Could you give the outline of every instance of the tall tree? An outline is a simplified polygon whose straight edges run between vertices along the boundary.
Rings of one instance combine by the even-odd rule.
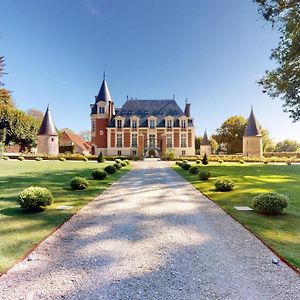
[[[300,151],[300,145],[297,141],[293,140],[285,139],[287,140],[282,141],[277,143],[275,148],[275,152],[293,152]]]
[[[27,115],[28,115],[41,122],[43,118],[44,113],[40,111],[33,108],[29,109],[26,111]]]
[[[272,50],[270,58],[276,62],[277,68],[271,71],[266,71],[265,76],[258,82],[263,88],[263,92],[267,93],[270,97],[275,98],[280,97],[283,101],[283,107],[285,112],[287,112],[294,122],[300,120],[300,20],[300,0],[252,0],[259,5],[259,11],[265,20],[271,23],[273,28],[280,32],[280,40],[278,46]]]
[[[82,130],[84,131],[80,131],[79,134],[85,141],[90,141],[91,139],[91,131],[89,130]]]

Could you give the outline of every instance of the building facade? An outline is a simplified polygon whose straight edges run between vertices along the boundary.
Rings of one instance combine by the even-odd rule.
[[[116,109],[112,100],[110,94],[105,78],[104,78],[99,92],[95,99],[95,103],[91,105],[91,131],[92,153],[98,155],[101,151],[103,155],[112,156],[148,157],[151,156],[162,156],[169,151],[174,152],[176,156],[191,156],[195,155],[195,129],[193,123],[193,119],[190,114],[190,104],[186,102],[184,111],[183,112],[174,99],[166,100],[138,100],[128,99],[120,109]]]
[[[69,149],[73,149],[69,152],[74,153],[79,153],[85,155],[90,154],[91,147],[87,141],[86,141],[80,136],[74,133],[67,130],[64,130],[60,135],[60,151],[65,149],[64,148]]]
[[[207,135],[207,131],[205,130],[201,143],[200,148],[200,154],[203,155],[205,154],[209,156],[209,154],[210,156],[212,151],[211,149],[211,145]]]

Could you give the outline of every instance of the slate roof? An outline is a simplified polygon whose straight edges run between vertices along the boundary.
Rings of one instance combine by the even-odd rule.
[[[181,109],[178,105],[175,100],[127,100],[125,103],[120,109],[115,117],[121,116],[125,119],[124,123],[124,127],[130,127],[130,119],[133,115],[139,117],[139,127],[148,127],[148,117],[153,116],[157,118],[156,127],[165,127],[165,123],[164,118],[167,116],[172,116],[174,119],[174,127],[179,127],[179,122],[178,117],[185,115]],[[110,121],[109,127],[115,127],[115,118]],[[188,126],[193,126],[191,119]]]
[[[38,134],[39,135],[43,135],[56,136],[58,135],[54,125],[50,111],[49,106],[48,106],[43,118]]]
[[[255,117],[253,110],[253,108],[251,108],[251,111],[246,128],[244,133],[244,137],[258,136],[262,136],[260,129]]]
[[[96,105],[98,102],[103,101],[107,103],[112,101],[108,87],[107,83],[106,82],[105,77],[104,77],[98,94],[95,98],[95,104],[93,105],[92,106],[91,110],[91,114],[96,114],[97,112],[97,105]]]
[[[201,145],[206,146],[210,146],[210,143],[207,135],[207,131],[205,130],[202,141],[201,140]]]

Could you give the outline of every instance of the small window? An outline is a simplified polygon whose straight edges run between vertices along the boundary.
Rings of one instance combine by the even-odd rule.
[[[187,126],[186,120],[181,120],[181,128],[186,128],[187,127],[186,124]]]
[[[155,143],[155,135],[151,135],[150,133],[149,138],[149,147],[155,147],[156,146]]]
[[[187,147],[186,138],[186,134],[181,134],[181,147]]]
[[[121,156],[122,154],[122,153],[119,149],[117,152],[118,154],[116,155]]]
[[[133,150],[132,154],[133,152],[133,156],[136,156],[137,155],[137,151],[135,150]]]
[[[54,142],[54,138],[51,138],[51,141]]]
[[[103,130],[100,130],[100,135],[103,135]]]
[[[137,128],[137,120],[131,120],[132,129],[133,128]]]
[[[117,128],[120,128],[118,129],[122,128],[122,120],[118,119],[117,122]]]
[[[155,128],[155,120],[151,119],[149,122],[149,128]]]
[[[172,128],[173,122],[172,120],[167,120],[167,123],[166,121],[167,128]]]
[[[137,147],[137,134],[132,134],[132,147]]]
[[[183,150],[182,152],[182,156],[185,156],[186,155],[186,151]]]
[[[117,134],[117,147],[122,147],[122,134]]]
[[[101,107],[103,106],[99,107],[99,114],[104,114],[105,112],[105,107]]]
[[[167,147],[170,148],[174,145],[171,144],[173,144],[172,141],[172,134],[167,134]]]

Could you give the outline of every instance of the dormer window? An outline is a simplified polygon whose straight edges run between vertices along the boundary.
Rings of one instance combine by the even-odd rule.
[[[155,120],[151,119],[149,121],[149,128],[155,128]]]
[[[181,128],[186,128],[187,126],[187,120],[183,119],[181,121]]]
[[[168,128],[172,128],[173,126],[173,120],[167,120],[166,123],[166,127]]]
[[[133,128],[137,128],[137,120],[133,119],[132,121],[131,119],[131,127]]]
[[[122,121],[123,120],[119,119],[117,121],[117,127],[118,129],[122,128]]]
[[[104,106],[100,106],[98,112],[99,110],[99,114],[104,114],[105,112],[105,107]]]

